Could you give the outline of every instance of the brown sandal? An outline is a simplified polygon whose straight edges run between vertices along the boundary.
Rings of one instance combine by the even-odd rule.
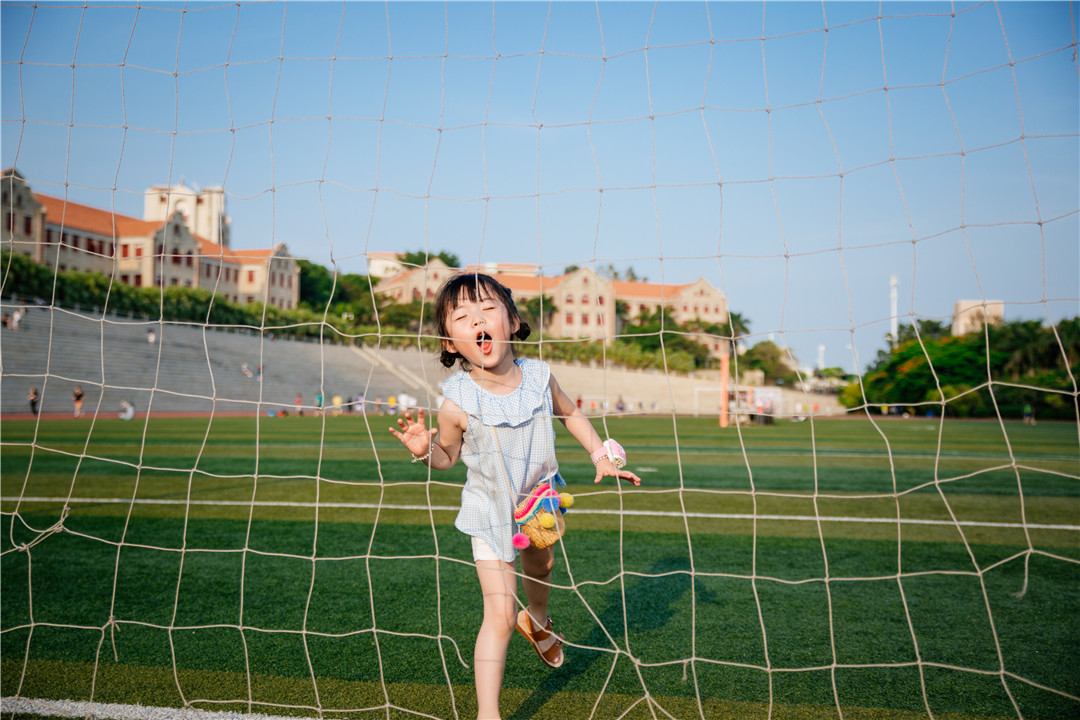
[[[518,613],[516,629],[532,646],[543,662],[551,668],[558,668],[563,664],[565,657],[562,651],[562,635],[553,635],[551,618],[547,618],[546,626],[539,630],[533,630],[532,621],[527,611],[523,609]],[[554,637],[554,641],[544,649],[540,649],[550,637]]]

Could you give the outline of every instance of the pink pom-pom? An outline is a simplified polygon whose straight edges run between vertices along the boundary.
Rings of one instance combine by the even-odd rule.
[[[530,546],[530,539],[524,534],[519,532],[514,535],[512,539],[512,542],[515,548],[522,550]]]

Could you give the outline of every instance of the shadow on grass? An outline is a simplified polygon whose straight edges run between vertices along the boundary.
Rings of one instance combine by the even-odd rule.
[[[606,610],[599,614],[599,623],[579,644],[589,647],[610,648],[609,633],[618,645],[619,654],[615,662],[628,662],[626,655],[627,637],[663,628],[674,618],[678,606],[692,586],[685,557],[668,557],[658,560],[647,572],[650,582],[646,583],[640,578],[628,583],[625,590],[625,614],[626,632],[622,630],[624,623],[623,593],[619,588],[614,590],[603,598]],[[566,661],[562,667],[547,674],[539,685],[507,720],[525,720],[541,716],[541,711],[548,702],[561,693],[599,662],[612,662],[612,653],[605,651],[594,651],[575,648],[566,648]],[[698,594],[711,594],[698,588]]]

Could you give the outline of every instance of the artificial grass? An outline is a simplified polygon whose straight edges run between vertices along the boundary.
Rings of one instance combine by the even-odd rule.
[[[1074,525],[1078,503],[1076,435],[1072,426],[1004,427],[989,423],[814,423],[792,423],[720,433],[712,420],[608,419],[646,481],[641,490],[591,485],[591,466],[574,461],[580,449],[560,431],[559,449],[581,509],[637,511],[606,516],[570,512],[570,532],[557,557],[551,611],[570,646],[565,667],[548,672],[523,642],[512,642],[504,686],[506,716],[616,717],[653,717],[650,702],[678,717],[768,717],[803,717],[867,717],[951,717],[1074,717],[1080,709],[1080,620],[1077,616],[1080,552],[1075,530],[956,526],[950,520]],[[371,716],[394,717],[386,703],[443,717],[474,714],[470,662],[481,609],[466,538],[451,527],[454,511],[422,509],[456,505],[464,470],[433,474],[406,461],[397,442],[374,434],[382,418],[161,418],[147,424],[70,421],[4,424],[3,496],[116,498],[119,502],[73,503],[65,517],[59,501],[4,503],[6,529],[0,547],[3,695],[90,698],[97,700],[178,706],[201,697],[214,709],[310,715],[308,708],[371,709]],[[886,523],[816,522],[822,515],[892,519]],[[900,517],[945,520],[945,526],[897,525]],[[679,450],[663,439],[678,431]],[[41,534],[62,519],[62,531]]]
[[[980,576],[963,553],[943,553],[939,543],[905,543],[904,574],[880,561],[895,552],[888,542],[840,539],[830,542],[830,556],[839,558],[826,585],[820,544],[803,538],[760,539],[756,555],[746,537],[714,535],[695,538],[693,575],[685,536],[663,533],[622,533],[626,555],[621,573],[610,558],[618,532],[575,529],[553,579],[552,611],[573,647],[560,674],[563,691],[586,693],[607,683],[608,691],[629,696],[643,691],[666,697],[718,697],[750,703],[767,703],[770,677],[774,700],[791,705],[828,706],[833,700],[833,653],[849,704],[918,712],[922,693],[883,693],[880,683],[904,683],[919,661],[945,672],[935,710],[1008,715],[1000,695],[964,690],[1003,670],[1040,685],[1077,693],[1076,618],[1054,611],[1073,602],[1080,579],[1080,567],[1037,555],[1031,559],[1028,597],[1012,596],[1022,586],[1023,560],[1007,562]],[[474,570],[458,560],[467,550],[459,532],[440,525],[434,537],[407,525],[332,524],[320,535],[314,559],[286,553],[309,544],[311,529],[307,522],[246,522],[235,520],[187,520],[188,533],[211,547],[188,545],[185,552],[107,543],[98,538],[120,536],[125,518],[83,517],[78,533],[53,534],[26,552],[7,553],[3,566],[4,657],[19,660],[29,645],[31,659],[85,663],[114,662],[130,666],[299,678],[315,676],[346,681],[470,685],[472,679],[457,657],[469,658],[480,616]],[[506,688],[533,686],[537,670],[529,649],[519,642],[505,679]],[[141,519],[146,535],[183,533],[182,519]],[[1029,715],[1050,717],[1071,703],[1046,693]],[[266,541],[223,552],[224,544],[242,537],[262,537]],[[212,698],[202,689],[193,694],[220,702],[238,696],[223,685]],[[689,660],[695,659],[696,684],[682,679]],[[1023,549],[997,546],[999,563]],[[33,637],[22,637],[30,625],[29,588],[33,589]],[[371,555],[357,539],[371,537]]]

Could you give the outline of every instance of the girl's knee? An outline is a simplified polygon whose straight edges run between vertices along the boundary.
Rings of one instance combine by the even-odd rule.
[[[535,578],[545,578],[550,575],[554,567],[554,553],[550,547],[542,550],[522,553],[522,570],[527,576]]]
[[[489,606],[485,606],[485,610],[482,625],[487,628],[492,632],[509,637],[513,632],[516,625],[517,612],[517,608],[516,604],[501,604],[497,607]]]

